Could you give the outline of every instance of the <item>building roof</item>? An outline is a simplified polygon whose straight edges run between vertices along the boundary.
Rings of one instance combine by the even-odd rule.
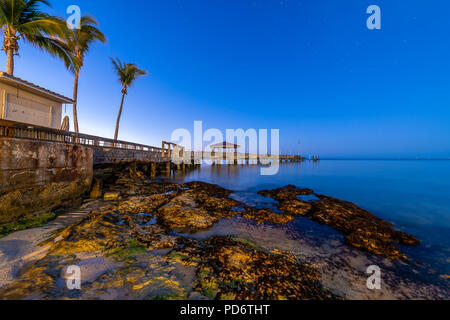
[[[74,104],[75,102],[71,99],[59,94],[39,86],[17,77],[9,75],[7,73],[0,71],[0,82],[2,82],[20,89],[34,93],[51,100],[56,101],[60,103]]]
[[[211,145],[211,148],[221,148],[225,149],[234,148],[232,149],[236,148],[236,149],[240,147],[239,145],[233,144],[226,142],[221,142],[223,143],[219,143],[217,144]]]

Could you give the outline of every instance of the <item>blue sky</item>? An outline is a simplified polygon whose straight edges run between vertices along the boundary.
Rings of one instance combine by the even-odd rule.
[[[180,128],[192,130],[194,120],[202,120],[205,128],[280,129],[282,153],[312,153],[327,157],[450,157],[450,25],[448,1],[360,0],[281,0],[171,0],[129,1],[127,6],[120,0],[76,1],[54,0],[52,12],[64,16],[67,5],[78,4],[83,12],[95,15],[108,39],[108,45],[95,45],[88,55],[80,78],[79,111],[81,132],[112,137],[121,96],[121,88],[113,72],[109,56],[136,63],[150,73],[135,83],[126,99],[120,134],[121,139],[159,146],[162,139],[168,140],[173,130]],[[21,42],[20,57],[16,58],[15,75],[72,97],[73,76],[64,69],[63,63]],[[366,26],[366,8],[374,3],[382,9],[382,30],[368,30]],[[0,54],[0,63],[5,70],[6,55]],[[71,115],[71,106],[67,106],[67,113]]]

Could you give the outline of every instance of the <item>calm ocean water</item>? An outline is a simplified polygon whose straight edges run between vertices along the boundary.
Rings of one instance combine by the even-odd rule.
[[[198,180],[216,184],[234,191],[234,198],[259,206],[270,205],[270,200],[256,195],[259,190],[284,186],[290,184],[313,189],[318,193],[335,197],[352,202],[382,218],[393,223],[397,229],[413,234],[422,241],[422,245],[414,248],[406,247],[402,248],[411,260],[409,264],[378,261],[389,266],[390,277],[397,279],[389,285],[390,289],[377,297],[427,297],[434,289],[415,294],[408,284],[410,292],[404,288],[398,296],[395,287],[406,278],[415,280],[419,289],[422,284],[433,286],[443,290],[439,297],[448,297],[448,279],[444,276],[450,274],[450,161],[385,161],[341,160],[323,160],[317,163],[281,164],[279,173],[274,176],[261,176],[258,166],[203,166],[200,170],[190,172],[185,176],[176,177],[176,181],[187,181]],[[239,220],[224,222],[203,234],[195,235],[200,238],[216,234],[230,234],[247,237],[263,246],[270,246],[274,243],[291,250],[300,252],[319,263],[330,263],[333,259],[333,250],[345,250],[346,254],[353,257],[361,255],[348,248],[343,249],[343,243],[340,235],[327,227],[317,225],[304,218],[300,218],[290,226],[277,228],[259,227]],[[312,248],[319,245],[323,253],[305,254],[306,241]],[[351,292],[346,292],[349,297],[367,297],[357,288]],[[365,263],[373,263],[377,258],[364,254]],[[353,261],[350,265],[359,264],[348,258],[345,262]],[[337,280],[330,280],[331,288]],[[356,272],[361,276],[361,269]],[[286,245],[294,239],[292,244]]]

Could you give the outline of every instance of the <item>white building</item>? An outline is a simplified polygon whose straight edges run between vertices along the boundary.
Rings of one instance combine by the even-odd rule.
[[[62,104],[74,104],[73,100],[51,91],[21,79],[7,74],[0,71],[0,88],[1,108],[0,113],[1,119],[13,121],[45,127],[57,129],[61,129],[62,115]]]

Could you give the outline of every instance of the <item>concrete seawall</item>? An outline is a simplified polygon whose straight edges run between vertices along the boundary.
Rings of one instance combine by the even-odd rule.
[[[164,159],[159,151],[152,152],[146,151],[127,149],[120,149],[103,147],[99,147],[93,146],[94,154],[94,164],[97,165],[117,163],[149,162],[153,162],[157,163],[167,161],[170,159]]]
[[[53,210],[58,207],[69,205],[78,200],[82,194],[89,190],[93,176],[93,149],[84,146],[35,140],[9,138],[1,137],[0,145],[0,226],[17,220]]]

